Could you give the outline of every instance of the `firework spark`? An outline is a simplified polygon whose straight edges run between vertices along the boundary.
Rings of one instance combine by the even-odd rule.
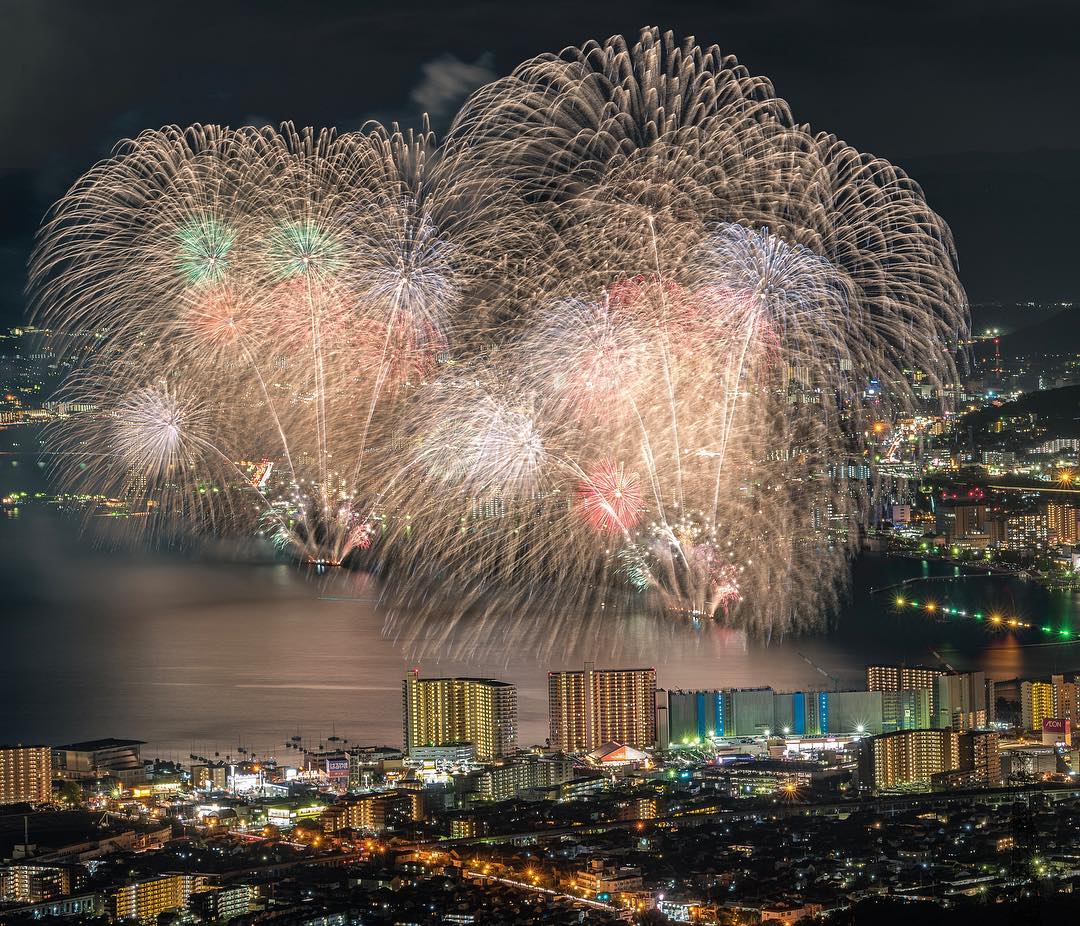
[[[635,528],[645,507],[637,474],[626,471],[621,464],[604,461],[590,469],[579,485],[578,492],[583,516],[597,530],[607,532],[625,532]]]
[[[101,494],[137,492],[145,526],[263,534],[304,560],[352,564],[378,572],[393,621],[428,620],[441,646],[456,629],[478,647],[494,622],[525,621],[538,637],[581,632],[596,615],[633,612],[715,621],[765,636],[819,624],[837,601],[867,508],[868,480],[849,475],[867,459],[864,392],[871,377],[888,386],[883,401],[898,411],[912,406],[916,380],[948,403],[967,318],[949,230],[901,170],[797,123],[769,84],[720,52],[647,28],[634,43],[618,38],[535,58],[471,96],[444,139],[370,125],[356,133],[196,126],[145,132],[86,174],[48,216],[30,272],[39,323],[65,338],[77,368],[65,396],[95,411],[61,420],[49,439],[61,478]]]

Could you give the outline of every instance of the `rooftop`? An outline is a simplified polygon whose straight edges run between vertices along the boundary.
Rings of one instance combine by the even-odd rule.
[[[111,738],[104,738],[93,740],[53,747],[59,750],[83,752],[91,752],[111,749],[145,745],[145,741]]]

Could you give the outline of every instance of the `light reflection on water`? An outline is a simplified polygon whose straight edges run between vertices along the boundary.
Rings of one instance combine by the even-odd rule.
[[[382,614],[377,608],[377,586],[365,575],[332,570],[321,577],[283,564],[238,564],[96,551],[75,537],[70,525],[48,514],[24,512],[19,519],[0,522],[0,571],[5,597],[0,683],[0,741],[62,742],[105,735],[147,739],[149,751],[170,755],[234,753],[237,745],[285,756],[284,742],[296,734],[315,747],[333,733],[352,742],[400,743],[400,679],[418,661],[425,674],[495,675],[519,685],[522,742],[542,742],[546,734],[546,671],[584,663],[656,665],[661,686],[675,687],[770,685],[782,689],[862,686],[867,661],[884,660],[983,668],[996,679],[1080,668],[1080,650],[1067,645],[1037,646],[1039,635],[990,634],[983,624],[937,624],[924,617],[891,613],[892,594],[870,595],[868,590],[915,576],[950,575],[953,566],[867,555],[856,564],[852,595],[829,634],[759,644],[736,632],[613,615],[552,629],[534,626],[525,615],[498,615],[482,627],[443,636],[443,627]],[[1003,577],[924,583],[919,594],[970,610],[993,607],[1028,618],[1074,621],[1078,613],[1076,598]]]

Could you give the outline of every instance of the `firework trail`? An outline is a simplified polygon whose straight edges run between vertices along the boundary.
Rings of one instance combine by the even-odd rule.
[[[129,500],[147,528],[261,532],[302,559],[370,568],[381,577],[392,628],[433,648],[482,646],[494,629],[518,628],[533,643],[593,634],[596,619],[646,613],[666,621],[712,622],[764,636],[819,625],[841,594],[867,505],[867,482],[846,475],[867,459],[864,393],[870,377],[880,380],[893,411],[910,407],[918,379],[948,402],[967,318],[950,232],[902,170],[797,123],[769,84],[717,50],[646,29],[633,45],[620,37],[533,59],[470,97],[443,140],[372,125],[357,133],[203,127],[144,132],[82,178],[46,220],[30,272],[39,322],[65,335],[78,368],[67,395],[98,410],[61,421],[50,438],[63,480]]]

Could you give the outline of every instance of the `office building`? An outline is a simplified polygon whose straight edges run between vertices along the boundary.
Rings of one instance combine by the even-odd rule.
[[[424,679],[413,673],[402,682],[404,747],[407,752],[417,747],[448,745],[468,742],[473,744],[477,761],[487,761],[514,753],[517,747],[517,688],[510,683],[484,678],[444,678]]]
[[[58,778],[74,780],[92,780],[105,777],[116,777],[125,785],[144,782],[145,773],[141,758],[142,741],[106,738],[56,747],[53,752],[54,769]]]
[[[1042,732],[1043,720],[1055,718],[1054,688],[1052,684],[1040,681],[1023,681],[1020,686],[1021,700],[1021,724],[1026,731]]]
[[[553,749],[564,752],[581,752],[593,750],[609,742],[615,742],[641,749],[654,746],[656,739],[656,669],[597,669],[589,662],[582,670],[549,672],[548,679],[550,745]]]
[[[0,746],[0,805],[24,803],[46,803],[51,800],[52,776],[52,759],[50,746],[19,746]]]

